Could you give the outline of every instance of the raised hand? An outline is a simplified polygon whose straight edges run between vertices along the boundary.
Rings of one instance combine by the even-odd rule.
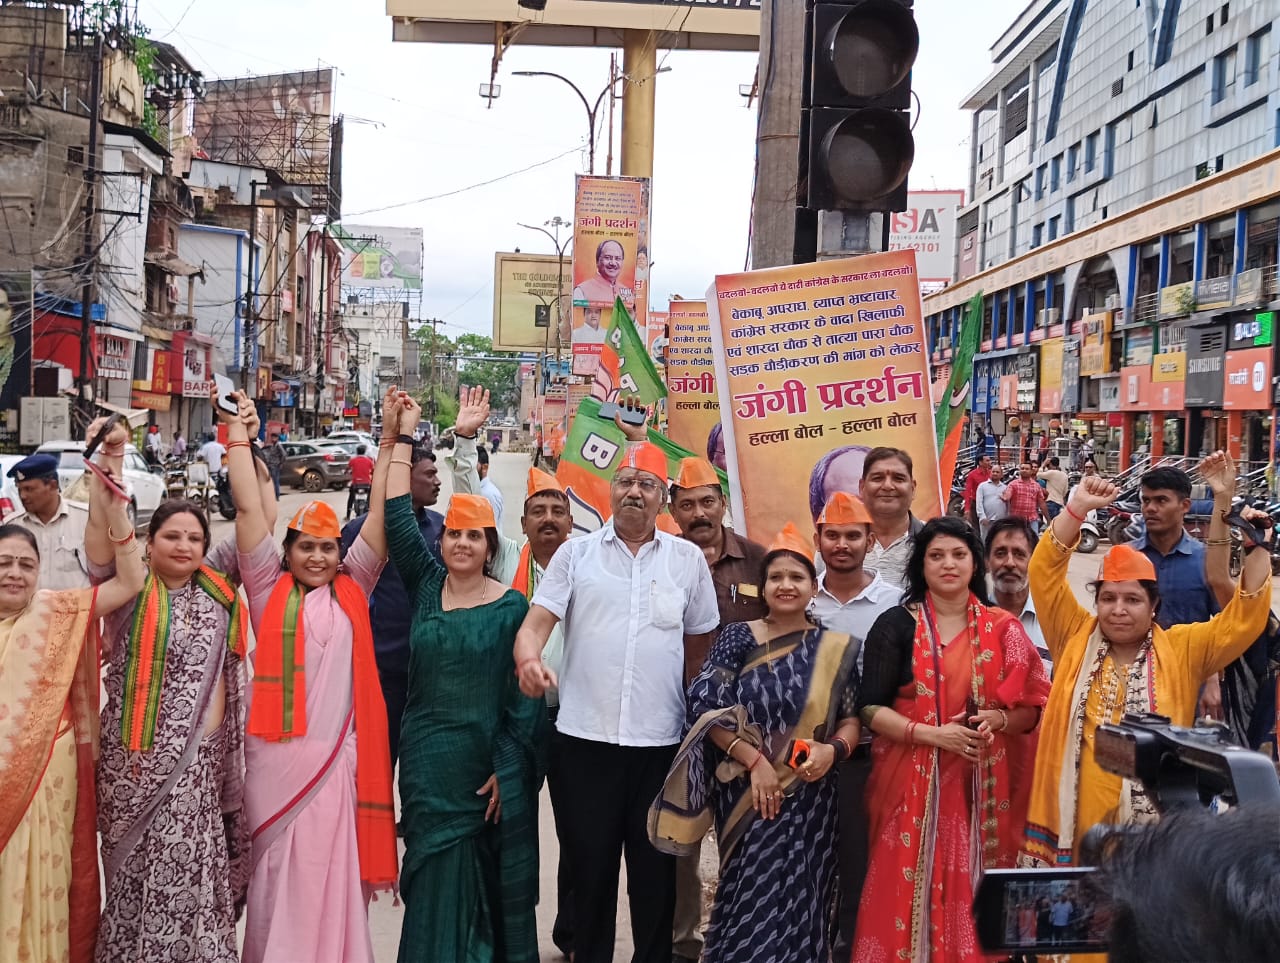
[[[1075,489],[1070,501],[1070,508],[1078,516],[1085,517],[1088,512],[1111,504],[1120,494],[1120,488],[1099,476],[1084,476]]]
[[[637,425],[629,424],[623,421],[621,415],[621,411],[645,411],[647,416],[647,406],[643,404],[639,397],[635,395],[620,395],[617,400],[618,412],[614,417],[615,423],[630,442],[643,442],[648,440],[647,424]]]
[[[397,385],[391,385],[385,394],[382,403],[382,438],[395,438],[400,432],[399,427],[401,407],[400,402],[400,393]]]
[[[399,417],[398,434],[414,435],[422,416],[422,406],[410,395],[401,391],[399,403]]]
[[[462,385],[459,394],[459,408],[455,423],[455,433],[468,436],[476,436],[488,419],[490,412],[490,391],[479,386],[470,387]]]
[[[1199,474],[1215,495],[1234,496],[1237,475],[1235,464],[1229,455],[1219,450],[1202,459],[1198,467]]]
[[[127,427],[123,420],[116,419],[115,424],[101,443],[98,450],[101,455],[109,457],[123,457],[125,444],[129,441],[129,435]],[[86,439],[94,438],[106,422],[108,418],[104,416],[93,420],[86,431]]]

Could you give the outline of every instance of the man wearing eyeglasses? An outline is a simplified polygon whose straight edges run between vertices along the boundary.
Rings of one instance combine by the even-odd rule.
[[[529,697],[540,698],[549,686],[558,684],[560,706],[556,727],[562,735],[569,839],[565,840],[574,886],[575,960],[579,963],[609,963],[614,957],[619,860],[625,850],[635,960],[669,960],[672,956],[675,860],[649,845],[646,824],[649,805],[661,790],[682,735],[685,716],[684,673],[686,648],[704,648],[720,623],[715,590],[703,553],[694,543],[656,530],[656,519],[666,500],[666,455],[648,442],[630,445],[611,482],[611,520],[595,533],[568,541],[558,549],[540,583],[515,643],[514,656],[521,688]],[[542,663],[541,651],[557,621],[564,621],[563,668],[558,679]]]

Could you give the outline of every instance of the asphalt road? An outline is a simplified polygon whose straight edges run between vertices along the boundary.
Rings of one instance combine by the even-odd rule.
[[[540,938],[541,960],[547,963],[564,959],[550,939],[555,905],[555,883],[558,849],[548,797],[544,788],[540,809],[540,827],[541,897],[537,912]],[[500,452],[492,457],[492,477],[503,493],[505,501],[503,531],[514,538],[520,539],[519,516],[524,497],[529,457],[522,454]],[[396,959],[403,907],[395,905],[390,897],[382,896],[369,907],[376,961],[380,963],[392,963]],[[1068,578],[1078,596],[1088,604],[1085,584],[1096,576],[1103,549],[1090,556],[1076,554],[1072,561]],[[616,960],[629,959],[631,950],[625,878],[619,888],[618,934]],[[282,496],[276,536],[282,540],[289,517],[313,497],[299,491],[286,490]],[[443,512],[452,488],[448,470],[442,457],[440,461],[443,488],[436,508]],[[320,497],[334,507],[341,519],[345,511],[347,492],[325,492]],[[233,524],[216,516],[212,526],[215,541],[233,533]],[[711,867],[715,865],[714,851],[709,844],[704,850],[703,863]],[[314,963],[300,960],[296,963]]]

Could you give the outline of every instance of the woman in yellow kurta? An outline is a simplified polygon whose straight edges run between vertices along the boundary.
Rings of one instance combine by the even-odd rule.
[[[1118,722],[1125,712],[1156,712],[1185,727],[1193,723],[1201,681],[1239,657],[1264,629],[1271,604],[1270,559],[1266,550],[1248,552],[1236,593],[1222,612],[1207,622],[1162,629],[1153,621],[1159,600],[1154,567],[1145,556],[1124,544],[1109,550],[1094,586],[1097,615],[1081,607],[1067,581],[1067,568],[1086,513],[1111,503],[1118,495],[1117,487],[1096,476],[1083,479],[1034,552],[1028,573],[1035,607],[1054,665],[1054,680],[1042,723],[1022,861],[1032,865],[1069,866],[1084,834],[1097,822],[1118,824],[1155,819],[1156,814],[1141,785],[1100,769],[1093,754],[1094,736],[1098,724]]]

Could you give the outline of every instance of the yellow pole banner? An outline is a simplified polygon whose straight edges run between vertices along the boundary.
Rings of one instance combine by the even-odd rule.
[[[914,251],[908,250],[718,276],[707,295],[717,385],[723,420],[735,529],[766,545],[789,520],[806,532],[828,497],[837,489],[858,494],[866,455],[880,445],[902,449],[912,458],[917,487],[911,511],[921,519],[939,515],[942,505],[930,380]]]
[[[675,443],[699,455],[704,455],[721,469],[726,469],[725,452],[720,424],[720,404],[716,386],[711,333],[706,301],[681,300],[670,302],[668,316],[670,339],[667,349],[668,437]]]
[[[649,258],[648,244],[650,193],[649,181],[644,178],[608,178],[579,175],[576,181],[571,332],[562,332],[562,340],[573,342],[573,375],[594,376],[616,300],[621,297],[639,332],[645,332],[647,321]]]

